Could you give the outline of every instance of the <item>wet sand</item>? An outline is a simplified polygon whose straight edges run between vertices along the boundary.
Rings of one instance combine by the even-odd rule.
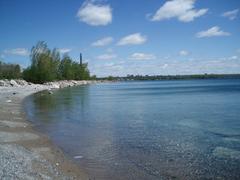
[[[61,150],[52,144],[48,137],[34,130],[32,125],[27,119],[24,112],[22,103],[25,97],[33,93],[43,90],[49,89],[50,87],[46,85],[42,86],[29,85],[24,87],[0,87],[0,179],[83,179],[81,180],[89,179],[87,174],[83,171],[69,159],[65,156]]]

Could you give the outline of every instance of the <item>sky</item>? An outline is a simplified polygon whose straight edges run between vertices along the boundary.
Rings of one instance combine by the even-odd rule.
[[[83,55],[84,61],[88,63],[91,74],[95,74],[99,77],[111,75],[116,76],[124,76],[128,74],[155,75],[193,74],[214,73],[240,73],[240,0],[126,0],[40,0],[0,0],[0,60],[9,63],[18,63],[24,68],[30,65],[30,59],[29,55],[32,47],[39,41],[44,41],[48,43],[49,48],[58,48],[62,55],[67,52],[74,60],[78,61],[80,51]]]

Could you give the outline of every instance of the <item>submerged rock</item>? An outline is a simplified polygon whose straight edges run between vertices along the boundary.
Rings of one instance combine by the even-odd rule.
[[[224,141],[235,143],[240,143],[240,139],[235,138],[231,137],[226,137],[228,138],[224,138]]]
[[[74,156],[74,159],[82,159],[84,157],[80,155],[77,156]]]
[[[228,158],[240,160],[240,151],[237,150],[224,147],[216,147],[213,152],[213,155],[217,157],[224,158]]]

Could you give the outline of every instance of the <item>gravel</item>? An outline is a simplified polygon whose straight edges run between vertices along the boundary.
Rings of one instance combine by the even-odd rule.
[[[22,147],[14,144],[9,144],[1,145],[0,143],[0,179],[3,180],[8,180],[23,179],[27,180],[42,179],[72,179],[62,175],[53,167],[45,160],[41,158],[41,156]],[[36,167],[38,168],[33,168]]]

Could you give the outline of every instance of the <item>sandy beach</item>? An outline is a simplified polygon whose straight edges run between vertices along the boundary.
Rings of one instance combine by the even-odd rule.
[[[60,86],[56,87],[56,82],[53,86],[51,83],[47,85],[34,85],[34,84],[22,86],[14,85],[12,87],[0,86],[0,179],[84,179],[82,180],[89,179],[86,173],[85,173],[69,159],[65,157],[61,150],[54,146],[46,136],[37,132],[27,119],[23,110],[22,103],[25,97],[32,94],[44,90],[49,90],[50,94],[53,88],[61,88]],[[72,83],[70,84],[79,85],[89,83],[87,82],[78,82]],[[64,87],[70,85],[65,83]]]

